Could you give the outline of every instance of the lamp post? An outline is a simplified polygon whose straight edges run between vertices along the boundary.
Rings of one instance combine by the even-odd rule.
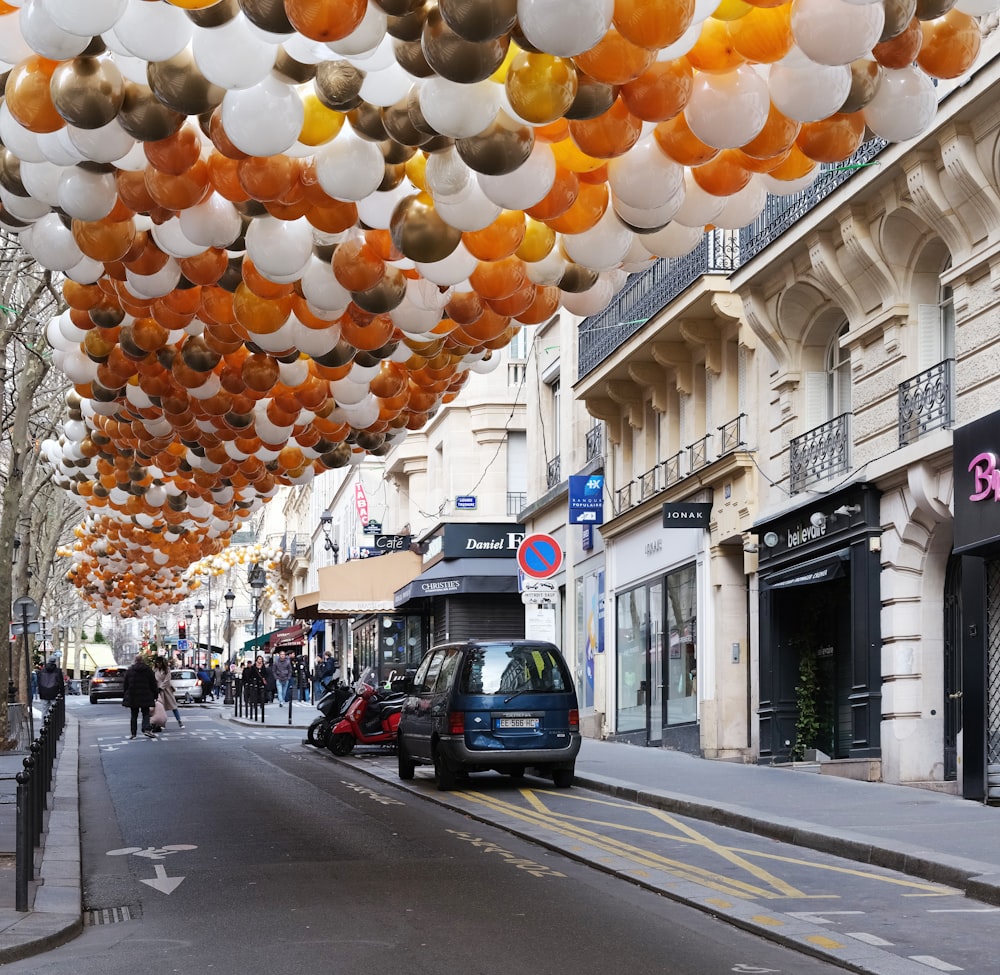
[[[334,564],[337,564],[340,548],[338,543],[332,536],[332,527],[333,517],[330,509],[325,509],[320,517],[321,527],[325,537],[325,541],[324,546],[325,550],[332,553]]]
[[[197,668],[200,652],[200,620],[205,607],[199,598],[194,607],[196,622],[196,631],[195,652],[194,663]]]
[[[224,705],[230,705],[234,703],[234,675],[229,667],[232,663],[231,642],[231,612],[236,598],[233,591],[229,588],[224,596],[226,611],[227,660],[224,678]]]
[[[187,622],[186,630],[186,634],[190,634],[191,630],[191,626],[193,615],[190,611],[185,614],[186,624]],[[181,664],[185,663],[185,659],[186,653],[181,653]]]
[[[260,621],[260,601],[266,582],[266,574],[263,568],[258,564],[254,563],[250,568],[248,581],[253,594],[255,607],[254,616],[254,638],[255,650],[259,639]],[[252,715],[256,721],[257,709],[257,703],[261,704],[261,720],[263,720],[263,700],[267,697],[265,693],[259,702],[254,700]]]

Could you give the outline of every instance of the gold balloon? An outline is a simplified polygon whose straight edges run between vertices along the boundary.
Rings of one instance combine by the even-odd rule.
[[[305,63],[295,60],[286,50],[282,44],[278,49],[275,63],[272,69],[273,73],[284,81],[294,84],[303,84],[315,78],[317,71],[317,65],[312,63]]]
[[[517,169],[526,161],[534,146],[534,133],[530,127],[514,120],[501,109],[491,124],[476,136],[457,140],[455,144],[460,157],[474,171],[487,175],[500,175],[510,173]]]
[[[388,17],[387,33],[397,40],[408,42],[420,40],[424,24],[430,11],[437,7],[433,0],[426,0],[411,5],[411,9],[405,14]]]
[[[406,277],[399,268],[388,267],[382,280],[372,288],[366,291],[352,292],[352,297],[355,303],[364,311],[377,315],[387,313],[400,305],[406,294]]]
[[[517,0],[438,0],[438,7],[446,23],[458,35],[468,41],[478,42],[496,39],[509,32],[515,26],[517,15]]]
[[[596,284],[598,275],[592,269],[571,263],[565,270],[558,284],[560,289],[567,292],[576,293],[587,291]]]
[[[882,0],[885,11],[884,27],[880,39],[880,43],[896,37],[904,31],[916,14],[917,6],[917,0]]]
[[[333,450],[321,455],[319,459],[320,463],[325,467],[329,469],[334,469],[347,466],[350,462],[352,454],[351,447],[345,443],[339,443]]]
[[[838,113],[852,113],[858,111],[870,102],[877,92],[882,79],[882,73],[880,65],[876,61],[865,59],[860,59],[855,61],[850,65],[852,78],[850,91]]]
[[[423,52],[422,46],[419,40],[412,41],[399,41],[394,45],[395,57],[398,64],[411,75],[420,78],[430,77],[434,74],[434,70],[427,62]]]
[[[432,138],[433,134],[419,129],[414,125],[408,110],[408,100],[404,99],[400,102],[382,109],[381,113],[384,129],[390,138],[405,146],[418,147]]]
[[[238,0],[239,6],[248,20],[256,26],[267,32],[281,34],[293,33],[294,29],[285,12],[284,0]]]
[[[344,61],[325,61],[316,65],[314,87],[317,97],[324,106],[335,111],[348,112],[356,108],[361,104],[360,89],[365,77],[363,72]]]
[[[385,13],[390,16],[397,17],[405,16],[424,5],[425,0],[372,0]]]
[[[384,141],[389,137],[384,125],[380,109],[366,102],[362,101],[356,108],[347,113],[348,120],[351,126],[358,135],[370,141],[380,142]]]
[[[50,93],[53,104],[59,114],[70,124],[83,129],[96,129],[108,124],[116,118],[124,100],[125,82],[115,63],[108,58],[88,58],[79,57],[60,63],[54,70],[50,83]]]
[[[431,196],[421,193],[405,198],[395,207],[390,223],[390,232],[394,246],[406,257],[416,262],[431,263],[442,260],[454,252],[461,240],[461,231],[451,227],[437,214]]]
[[[917,0],[916,17],[921,20],[932,20],[941,17],[956,5],[957,0]]]
[[[186,120],[186,115],[175,111],[160,103],[150,88],[130,82],[126,80],[123,101],[118,116],[118,123],[129,135],[140,141],[159,141],[177,132]]]
[[[341,341],[332,349],[326,353],[312,355],[311,358],[317,363],[322,366],[331,367],[337,367],[345,365],[352,360],[356,351],[354,347],[347,342]]]
[[[619,87],[598,81],[578,70],[576,94],[571,105],[564,114],[565,118],[572,120],[584,120],[596,118],[609,110],[616,101],[619,91]]]
[[[20,197],[26,197],[30,195],[23,185],[20,175],[20,159],[4,147],[0,152],[0,185],[10,193]]]
[[[172,58],[158,62],[150,62],[147,67],[147,77],[150,87],[162,104],[175,111],[188,115],[199,115],[211,110],[221,103],[226,90],[207,81],[197,67],[190,48],[186,48]]]
[[[240,13],[240,5],[237,0],[219,0],[210,6],[198,9],[186,9],[186,13],[189,19],[196,25],[203,28],[209,29],[221,26],[233,20]]]
[[[470,84],[485,80],[497,70],[503,62],[509,45],[509,38],[506,34],[496,39],[479,43],[467,41],[454,32],[445,22],[439,10],[435,8],[429,14],[424,24],[421,40],[423,51],[427,62],[440,77],[461,84]]]

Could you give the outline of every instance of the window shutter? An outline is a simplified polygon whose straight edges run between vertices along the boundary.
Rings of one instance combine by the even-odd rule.
[[[810,430],[821,425],[829,419],[828,412],[828,400],[829,378],[827,372],[807,372],[805,376],[804,389],[804,430]]]
[[[922,372],[940,362],[942,358],[941,325],[941,310],[938,304],[919,304],[917,310],[917,371]]]

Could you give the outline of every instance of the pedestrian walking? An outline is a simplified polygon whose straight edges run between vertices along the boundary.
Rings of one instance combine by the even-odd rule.
[[[293,686],[297,688],[298,692],[298,700],[301,702],[309,702],[310,698],[310,682],[307,660],[302,655],[296,655],[293,659],[294,682]]]
[[[144,736],[151,738],[155,736],[151,729],[150,714],[157,698],[159,688],[154,673],[141,653],[135,655],[133,664],[127,669],[124,679],[124,688],[122,706],[130,709],[130,739],[136,739],[138,722],[140,711],[142,716],[141,730]]]
[[[324,660],[322,656],[319,656],[314,665],[312,674],[313,686],[313,700],[318,702],[325,690],[323,686]]]
[[[202,701],[214,700],[213,687],[214,689],[214,679],[212,671],[205,667],[203,667],[197,671],[198,677],[202,684]]]
[[[42,668],[42,664],[38,664],[32,669],[30,687],[31,693],[31,700],[34,701],[38,695],[38,680],[39,674]]]
[[[49,657],[44,667],[38,675],[37,693],[43,708],[43,713],[47,712],[51,705],[65,690],[65,681],[63,673],[58,664],[58,659],[54,655]]]
[[[289,686],[293,672],[292,663],[285,650],[280,650],[276,658],[272,659],[272,671],[275,679],[276,703],[280,705],[289,701]]]
[[[158,656],[154,662],[154,672],[158,688],[159,698],[165,710],[173,714],[179,728],[184,728],[177,704],[174,687],[172,683],[170,666],[166,658]]]

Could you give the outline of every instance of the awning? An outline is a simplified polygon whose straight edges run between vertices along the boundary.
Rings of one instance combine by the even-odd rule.
[[[325,630],[326,623],[325,620],[317,620],[313,622],[309,632],[309,636],[312,637]]]
[[[266,647],[276,631],[269,631],[256,637],[246,640],[243,645],[243,653],[251,652]]]
[[[357,559],[319,569],[319,591],[297,596],[293,599],[293,617],[308,620],[352,617],[372,613],[395,611],[394,592],[417,576],[422,566],[421,555],[410,551],[402,551],[365,559]]]
[[[305,642],[308,625],[300,624],[295,625],[272,632],[268,646],[269,652],[275,652],[286,647],[295,646],[301,647]]]
[[[395,607],[399,608],[409,601],[418,598],[480,593],[518,593],[518,573],[515,559],[483,558],[460,558],[440,561],[395,592]]]
[[[850,559],[850,550],[845,548],[826,556],[793,566],[782,571],[761,575],[760,584],[770,589],[787,588],[825,582],[844,576],[846,572],[846,565]]]

